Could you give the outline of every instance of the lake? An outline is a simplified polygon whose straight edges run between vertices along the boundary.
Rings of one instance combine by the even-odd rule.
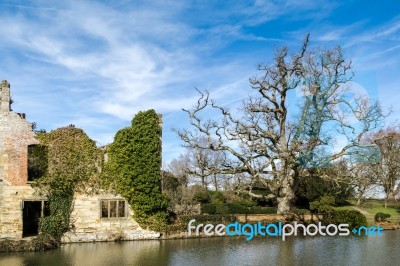
[[[221,237],[169,240],[159,240],[112,242],[69,244],[63,245],[60,249],[37,253],[16,253],[0,254],[0,266],[35,265],[129,265],[246,265],[399,265],[400,257],[400,230],[390,231],[384,231],[383,236],[369,237],[350,236],[346,237],[323,237],[319,236],[311,237],[292,237],[283,242],[280,238],[266,237],[257,237],[250,241],[246,241],[243,237]]]

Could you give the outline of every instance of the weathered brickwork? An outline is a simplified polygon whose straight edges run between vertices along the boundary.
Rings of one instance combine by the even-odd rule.
[[[41,198],[34,195],[34,191],[27,182],[28,178],[27,174],[28,146],[29,145],[38,143],[32,130],[32,124],[25,120],[23,115],[10,111],[10,86],[7,81],[3,81],[0,85],[0,144],[0,237],[17,238],[22,238],[22,204],[23,200],[37,200]]]
[[[10,86],[7,81],[3,81],[0,85],[0,238],[20,239],[23,235],[23,206],[25,201],[41,201],[46,199],[42,196],[38,195],[31,186],[28,181],[28,146],[39,143],[32,129],[32,124],[25,120],[25,115],[16,113],[10,110]],[[116,240],[152,239],[160,237],[160,233],[143,230],[132,217],[133,213],[127,204],[126,209],[127,215],[123,218],[101,218],[101,200],[106,199],[123,199],[112,194],[101,193],[96,195],[75,195],[73,206],[73,211],[71,215],[72,223],[72,230],[64,235],[63,242],[109,241]]]
[[[12,185],[26,185],[28,178],[27,164],[28,158],[28,145],[39,144],[32,129],[32,124],[25,120],[23,114],[18,114],[14,112],[10,111],[10,107],[9,103],[10,99],[10,89],[7,81],[1,82],[0,123],[0,178],[2,182]]]

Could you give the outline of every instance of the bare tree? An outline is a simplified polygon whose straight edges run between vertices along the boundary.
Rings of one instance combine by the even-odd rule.
[[[197,184],[198,179],[200,179],[200,185],[205,189],[207,189],[210,182],[217,192],[224,185],[225,181],[223,177],[216,171],[211,171],[211,169],[216,169],[220,165],[227,164],[227,157],[224,151],[203,150],[195,149],[188,149],[185,153],[180,155],[179,158],[172,160],[167,169],[178,179],[181,185],[187,187],[191,181],[195,181],[193,183]]]
[[[177,158],[172,160],[168,166],[168,171],[172,173],[174,177],[178,179],[179,182],[182,186],[187,187],[189,182],[189,173],[190,165],[189,167],[190,161],[189,155],[187,152],[186,154],[182,154]]]
[[[376,162],[376,158],[371,158],[366,154],[361,152],[361,153],[356,155],[356,160],[346,160],[346,169],[344,169],[340,176],[342,178],[342,182],[352,188],[354,195],[357,200],[356,205],[360,205],[364,199],[374,191],[379,186],[377,176],[373,173],[375,168]],[[338,175],[334,177],[338,180]]]
[[[300,179],[308,176],[310,169],[324,165],[344,155],[355,145],[360,145],[360,140],[365,133],[373,129],[382,115],[378,103],[371,104],[366,97],[354,97],[350,99],[345,85],[352,79],[351,63],[345,59],[340,47],[328,50],[323,49],[308,51],[308,36],[299,52],[289,56],[286,46],[277,52],[272,66],[259,66],[260,75],[250,79],[251,87],[258,92],[258,96],[248,98],[237,112],[232,111],[227,108],[219,106],[216,102],[210,99],[208,92],[200,92],[200,97],[193,109],[185,110],[194,129],[175,130],[187,146],[199,150],[225,151],[231,160],[229,164],[223,164],[209,170],[224,174],[244,174],[251,180],[250,185],[246,192],[254,197],[277,198],[279,214],[288,212]],[[296,90],[303,92],[302,102],[299,109],[289,111],[288,98]],[[338,134],[346,136],[349,142],[338,151],[332,154],[333,141]],[[271,192],[268,196],[252,193],[251,183],[262,183]],[[222,116],[222,120],[202,120],[202,112],[210,108]],[[350,124],[347,118],[351,116],[357,120],[358,126]],[[331,154],[327,157],[323,151],[330,149]],[[206,138],[206,143],[198,141]]]
[[[378,132],[374,134],[369,138],[369,142],[376,144],[380,157],[379,161],[371,170],[370,174],[378,179],[383,188],[386,195],[385,208],[387,204],[387,201],[391,201],[395,200],[395,196],[400,192],[400,188],[399,184],[400,178],[400,131],[394,127],[383,129]]]
[[[222,165],[227,165],[227,157],[225,151],[221,150],[201,149],[191,148],[188,152],[190,161],[189,166],[189,172],[192,177],[199,178],[201,179],[201,184],[204,189],[208,189],[208,186],[211,182],[217,192],[219,188],[219,184],[220,174],[217,169]],[[206,139],[200,139],[198,145],[203,146],[209,145]]]
[[[367,195],[373,191],[378,185],[378,181],[375,175],[370,173],[374,169],[373,165],[369,164],[359,164],[352,166],[349,172],[351,177],[352,177],[351,182],[352,186],[354,190],[357,201],[356,205],[360,205]]]

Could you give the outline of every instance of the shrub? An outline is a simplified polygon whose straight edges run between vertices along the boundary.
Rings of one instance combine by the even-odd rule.
[[[235,202],[245,207],[249,207],[256,206],[256,203],[252,201],[237,201],[239,202]]]
[[[342,224],[340,223],[349,224],[350,229],[354,228],[358,228],[362,226],[366,226],[367,224],[366,218],[364,215],[359,212],[355,210],[337,210],[339,211],[334,211],[324,214],[322,221],[325,225],[332,224]]]
[[[210,203],[211,201],[211,196],[209,192],[205,190],[200,190],[202,191],[198,191],[194,194],[193,199],[194,201],[205,204],[206,203]]]
[[[226,199],[222,192],[218,191],[217,191],[213,193],[212,197],[211,202],[216,203],[225,203],[226,201]]]
[[[243,206],[242,204],[235,202],[233,203],[228,203],[226,204],[229,209],[230,213],[233,214],[248,214],[250,213],[250,209],[246,206]]]
[[[333,207],[332,207],[335,203],[335,198],[332,196],[324,196],[320,198],[319,199],[312,202],[310,202],[310,209],[311,211],[322,212],[331,212],[333,211]]]
[[[392,216],[390,214],[382,213],[378,212],[380,213],[376,213],[375,216],[375,221],[378,222],[385,221]]]
[[[220,214],[222,215],[231,214],[230,210],[226,204],[224,203],[214,203],[215,207],[215,214]]]
[[[207,214],[276,214],[278,210],[274,207],[262,207],[258,206],[246,207],[238,203],[222,203],[218,202],[220,203],[211,203],[203,204],[201,207],[201,212]]]
[[[205,203],[207,204],[202,204],[201,207],[201,213],[210,214],[216,214],[216,205],[213,203]]]

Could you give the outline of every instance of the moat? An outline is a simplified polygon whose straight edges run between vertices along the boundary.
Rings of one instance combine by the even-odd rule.
[[[383,237],[359,237],[355,236],[343,237],[292,237],[285,241],[278,238],[267,238],[257,237],[250,241],[246,241],[243,237],[220,237],[172,240],[159,240],[87,243],[81,244],[65,244],[60,249],[34,253],[7,253],[0,254],[0,265],[14,266],[43,265],[396,265],[400,259],[400,254],[397,249],[400,241],[400,230],[385,230]]]

